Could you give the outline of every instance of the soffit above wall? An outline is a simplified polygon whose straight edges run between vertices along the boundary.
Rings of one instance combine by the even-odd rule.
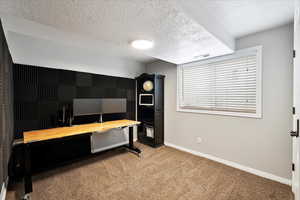
[[[208,29],[212,31],[215,28],[220,26],[225,27],[226,33],[227,33],[236,38],[269,29],[292,22],[294,17],[294,8],[295,0],[187,0],[178,0],[178,1],[186,12],[197,21],[203,25],[209,26]],[[211,23],[206,19],[212,19],[216,24]]]
[[[99,0],[90,0],[86,1],[76,0],[63,0],[57,1],[41,0],[37,1],[33,0],[2,0],[0,4],[0,11],[4,17],[8,15],[34,22],[43,26],[46,26],[71,35],[75,34],[94,42],[88,42],[92,48],[97,45],[99,49],[104,44],[106,50],[110,52],[118,52],[119,55],[143,62],[147,62],[151,61],[155,58],[178,64],[199,60],[199,55],[208,54],[212,57],[230,53],[234,51],[234,38],[226,34],[226,37],[216,37],[225,35],[224,29],[218,29],[221,33],[217,33],[216,30],[211,31],[206,27],[186,14],[182,7],[177,1],[171,0],[117,0],[113,1]],[[142,52],[131,49],[129,43],[133,40],[142,38],[155,41],[154,49]],[[33,35],[36,37],[46,37],[50,40],[57,40],[57,35],[50,31],[36,34],[35,29],[28,30],[24,33],[22,29],[26,29],[26,23],[22,25],[25,27],[19,27],[19,30],[8,30],[20,33]],[[72,37],[67,37],[58,39],[71,43],[73,42]],[[6,24],[13,23],[11,18],[7,18]],[[75,42],[83,44],[87,41],[83,40]],[[213,25],[214,19],[209,19]]]

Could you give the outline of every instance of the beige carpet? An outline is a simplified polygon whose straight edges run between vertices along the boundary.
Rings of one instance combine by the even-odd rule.
[[[34,177],[32,199],[35,200],[147,200],[218,200],[292,200],[291,187],[265,179],[221,164],[167,147],[163,147],[155,149],[139,144],[135,144],[143,150],[143,157],[139,158],[136,156],[123,150],[119,149],[104,153],[90,159],[78,162],[74,164],[49,171],[38,175]],[[12,188],[8,191],[7,200],[19,199],[18,185]]]

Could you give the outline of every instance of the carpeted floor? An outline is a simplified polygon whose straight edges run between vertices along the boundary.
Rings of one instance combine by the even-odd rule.
[[[293,198],[290,187],[285,185],[262,178],[227,166],[218,163],[167,147],[163,147],[155,149],[139,144],[135,144],[143,150],[143,155],[141,159],[136,156],[121,149],[113,150],[74,164],[45,172],[34,177],[32,199],[37,200],[147,200],[256,200],[292,200]],[[7,196],[7,200],[12,200],[19,199],[19,185],[9,189]]]

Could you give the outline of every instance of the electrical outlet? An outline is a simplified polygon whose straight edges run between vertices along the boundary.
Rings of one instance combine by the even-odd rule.
[[[202,143],[202,138],[201,137],[197,137],[196,142],[198,143]]]

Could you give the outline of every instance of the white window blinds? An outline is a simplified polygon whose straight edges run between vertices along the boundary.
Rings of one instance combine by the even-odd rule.
[[[217,111],[217,114],[225,114],[229,112],[230,115],[255,116],[260,116],[260,98],[261,76],[259,48],[253,48],[240,51],[232,55],[220,58],[181,65],[178,68],[179,88],[179,109],[192,110]]]

